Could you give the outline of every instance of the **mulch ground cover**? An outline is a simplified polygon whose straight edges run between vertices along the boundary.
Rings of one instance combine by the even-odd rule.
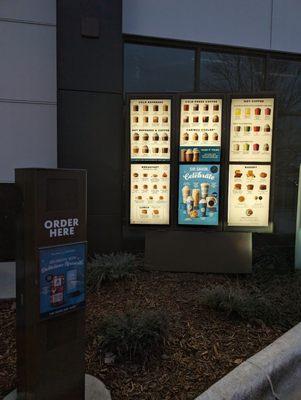
[[[87,308],[86,371],[102,380],[111,391],[113,400],[186,400],[193,399],[245,360],[272,342],[290,327],[297,323],[300,315],[296,315],[296,301],[300,299],[300,282],[296,288],[295,278],[264,277],[259,280],[255,277],[235,277],[182,273],[159,273],[139,271],[131,279],[104,284],[99,291],[88,295]],[[153,310],[164,311],[169,316],[169,327],[163,355],[158,358],[153,359],[145,365],[135,365],[127,363],[106,364],[97,341],[97,324],[106,316],[134,310]],[[231,320],[221,313],[215,312],[200,304],[200,289],[207,287],[213,287],[219,284],[244,287],[258,288],[267,294],[277,307],[284,307],[283,298],[291,299],[290,318],[282,325],[268,327],[261,323],[250,323],[243,321]],[[15,311],[14,302],[0,302],[0,392],[2,396],[16,386]]]

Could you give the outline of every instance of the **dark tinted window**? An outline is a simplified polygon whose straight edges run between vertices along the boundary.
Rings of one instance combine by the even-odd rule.
[[[200,80],[201,90],[210,91],[250,92],[263,90],[264,86],[264,69],[265,61],[263,57],[250,56],[235,54],[211,52],[202,51],[200,61]]]
[[[125,47],[124,84],[126,92],[147,92],[192,91],[194,88],[194,70],[195,54],[194,50],[167,47],[151,46],[135,44],[126,44]]]
[[[279,101],[278,110],[281,113],[294,113],[298,112],[301,113],[301,62],[288,60],[275,59],[271,59],[268,66],[267,89],[277,92]]]

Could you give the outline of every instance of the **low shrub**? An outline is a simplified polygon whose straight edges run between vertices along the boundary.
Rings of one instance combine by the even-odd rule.
[[[210,289],[204,289],[201,294],[201,303],[212,309],[223,312],[229,317],[250,321],[261,321],[268,325],[278,322],[278,315],[277,310],[275,310],[270,302],[260,293],[251,293],[238,287],[236,288],[228,288],[220,285]]]
[[[126,278],[132,275],[137,267],[137,260],[135,255],[128,253],[113,253],[106,255],[100,255],[96,254],[95,256],[91,258],[87,265],[87,285],[89,289],[98,289],[105,282],[118,280]]]
[[[141,312],[134,311],[121,315],[112,316],[101,322],[98,327],[98,334],[100,345],[102,351],[116,355],[116,360],[122,361],[139,362],[146,362],[153,356],[161,354],[167,333],[167,318],[165,314],[161,312]]]

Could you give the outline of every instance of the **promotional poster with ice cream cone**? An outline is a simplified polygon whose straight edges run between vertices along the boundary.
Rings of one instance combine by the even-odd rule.
[[[131,195],[130,218],[131,224],[155,224],[164,225],[169,224],[169,208],[170,186],[170,166],[167,164],[131,164]]]
[[[269,223],[269,211],[270,189],[271,169],[270,165],[242,165],[237,164],[229,166],[228,208],[228,226],[255,226],[266,227]]]
[[[230,144],[230,161],[247,162],[270,162],[272,153],[273,120],[274,106],[274,98],[245,98],[243,99],[232,99],[231,106],[231,121]]]
[[[220,165],[189,165],[181,164],[179,170],[178,224],[193,225],[218,225],[219,217],[219,189]]]
[[[194,163],[195,162],[220,162],[221,153],[222,107],[222,99],[181,99],[180,126],[180,162]]]
[[[171,124],[171,100],[167,99],[136,99],[130,101],[130,112],[131,160],[170,160],[170,146]]]

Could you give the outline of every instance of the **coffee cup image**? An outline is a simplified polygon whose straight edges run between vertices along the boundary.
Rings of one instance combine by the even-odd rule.
[[[138,133],[134,133],[133,138],[134,141],[139,141],[139,134]]]
[[[253,129],[254,132],[260,132],[260,126],[254,126]]]
[[[208,104],[204,104],[203,109],[203,111],[208,111],[209,109],[209,105]]]
[[[193,151],[193,160],[191,161],[195,162],[198,162],[200,157],[200,151],[196,148],[194,148]]]
[[[149,153],[149,149],[147,145],[144,145],[142,148],[142,153],[146,154]]]
[[[185,162],[186,160],[186,156],[185,158],[186,152],[186,150],[185,149],[181,149],[180,154],[180,162]]]
[[[193,160],[193,151],[191,149],[187,149],[186,153],[185,154],[185,161],[188,162],[192,162]]]
[[[258,152],[259,151],[259,147],[260,147],[258,143],[254,143],[253,146],[253,151]]]
[[[158,133],[154,133],[152,137],[153,142],[154,141],[158,141],[159,140],[159,136]]]
[[[164,112],[168,112],[168,105],[166,104],[163,105],[163,110]]]
[[[162,122],[164,123],[168,123],[168,117],[162,117]]]
[[[185,111],[189,111],[189,104],[184,104],[183,107],[184,112]]]
[[[203,124],[204,123],[208,123],[209,121],[209,116],[203,116],[202,119]]]
[[[183,119],[183,123],[189,123],[189,116],[185,116]]]
[[[187,200],[187,199],[190,195],[191,191],[189,186],[187,185],[185,185],[182,189],[182,200],[185,205]]]
[[[206,217],[207,206],[207,202],[205,198],[202,198],[199,203],[200,215],[202,217]]]
[[[157,123],[155,124],[159,123],[159,117],[155,116],[153,118],[153,123]]]
[[[210,184],[206,182],[202,182],[200,185],[201,191],[201,196],[202,198],[206,198],[208,196],[208,192],[209,190]]]
[[[199,121],[199,117],[198,116],[194,116],[193,118],[193,122],[196,123],[200,122]]]
[[[193,107],[193,111],[199,111],[199,105],[198,104],[194,104]]]
[[[261,178],[266,178],[267,177],[267,173],[265,172],[261,172],[260,175]]]
[[[153,153],[155,154],[159,153],[159,148],[158,147],[154,147],[152,150]]]
[[[133,105],[133,110],[134,112],[138,112],[139,110],[139,106],[137,105]]]
[[[241,178],[242,176],[242,172],[239,170],[235,170],[235,174],[234,177],[237,178]]]
[[[247,190],[252,191],[254,189],[254,185],[252,184],[248,184],[247,186]]]
[[[139,117],[135,116],[133,118],[133,123],[138,123],[139,121]]]
[[[148,141],[149,139],[149,135],[146,133],[144,133],[142,137],[142,138],[144,141]]]
[[[208,210],[210,207],[211,209],[215,207],[216,206],[216,202],[217,202],[216,198],[212,196],[208,196],[206,199],[207,205]]]
[[[237,190],[241,190],[242,185],[240,183],[236,183],[234,186],[234,189]]]
[[[251,130],[251,126],[247,125],[249,126],[244,126],[244,132],[249,133]]]
[[[261,109],[259,108],[255,108],[255,115],[257,116],[261,115]]]
[[[167,133],[163,133],[162,137],[162,141],[168,141],[168,134]]]
[[[138,154],[139,152],[139,147],[138,146],[134,146],[132,150],[134,154]]]
[[[188,141],[189,139],[189,135],[186,131],[183,135],[183,139],[184,141]]]
[[[144,123],[148,123],[149,121],[149,116],[148,118],[147,116],[143,118]]]
[[[263,149],[264,151],[268,152],[269,150],[269,144],[265,143],[267,144],[264,144]]]
[[[149,110],[149,109],[148,105],[144,105],[143,108],[143,110],[144,112],[148,112]]]
[[[234,114],[237,118],[238,117],[241,115],[241,109],[239,108],[235,108]]]
[[[264,132],[270,132],[271,130],[271,128],[269,124],[266,124],[264,127]]]
[[[218,141],[218,135],[215,131],[212,136],[212,140],[217,141]]]
[[[248,106],[246,109],[245,107],[245,117],[248,118],[249,118],[251,114],[251,110]]]
[[[204,132],[202,135],[202,140],[204,141],[208,141],[209,138],[208,133]]]
[[[265,115],[267,116],[271,115],[271,108],[267,107],[266,109],[265,107]]]
[[[159,106],[158,105],[154,105],[153,107],[153,111],[156,112],[160,111],[159,110]]]
[[[198,135],[195,131],[192,136],[192,140],[197,141],[198,141],[199,136]]]
[[[241,126],[240,125],[236,125],[235,127],[234,125],[234,131],[236,132],[240,132],[241,130]]]
[[[212,121],[213,119],[214,124],[215,123],[219,122],[219,116],[218,115],[214,115]]]
[[[218,104],[214,104],[213,107],[214,112],[215,111],[219,111],[219,105]]]
[[[261,184],[259,188],[261,190],[266,190],[267,188],[268,187],[264,184]]]
[[[237,143],[233,145],[233,151],[239,151],[240,149],[239,143],[238,145]]]

